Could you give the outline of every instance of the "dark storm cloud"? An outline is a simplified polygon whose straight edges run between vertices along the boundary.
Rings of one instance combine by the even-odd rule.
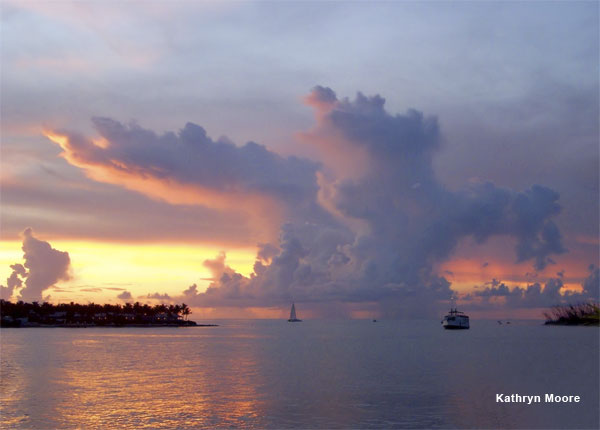
[[[100,135],[110,142],[110,146],[103,151],[87,145],[88,150],[86,160],[93,164],[116,164],[117,169],[122,168],[145,175],[170,178],[183,183],[199,184],[225,192],[232,188],[239,188],[247,192],[256,191],[275,194],[285,199],[306,194],[310,195],[316,191],[316,185],[313,178],[316,165],[308,161],[294,157],[284,158],[268,150],[263,146],[250,141],[239,148],[225,138],[214,141],[207,136],[206,132],[202,127],[188,122],[178,134],[169,133],[159,136],[134,124],[127,126],[108,118],[94,118],[93,122]]]
[[[516,252],[518,262],[533,260],[535,270],[542,270],[549,264],[553,264],[550,255],[563,253],[567,250],[563,247],[560,231],[552,219],[561,211],[558,193],[546,187],[535,185],[521,193],[497,187],[490,182],[479,185],[472,185],[467,189],[457,193],[452,193],[455,199],[447,209],[459,233],[471,235],[477,242],[483,242],[493,235],[508,235],[517,239]]]
[[[343,134],[346,139],[353,144],[366,147],[373,156],[381,161],[386,160],[396,164],[400,159],[404,163],[411,163],[416,168],[424,168],[426,173],[431,175],[427,160],[440,143],[439,128],[437,118],[433,117],[426,117],[419,111],[411,109],[405,114],[390,115],[384,110],[385,99],[378,95],[368,97],[359,92],[354,101],[344,99],[334,104],[324,121]],[[413,176],[418,172],[410,171]]]
[[[53,286],[56,282],[69,280],[70,259],[68,253],[56,250],[47,242],[38,239],[34,236],[31,227],[23,231],[23,245],[22,245],[24,264],[15,264],[10,266],[13,271],[7,280],[7,286],[2,286],[2,298],[10,298],[16,290],[19,290],[19,300],[30,301],[42,301],[42,293],[47,289]]]
[[[264,216],[275,216],[277,209],[267,207],[271,202],[289,218],[306,219],[328,216],[316,203],[317,186],[315,173],[319,164],[295,156],[283,157],[254,142],[249,142],[242,146],[237,146],[224,137],[213,141],[203,128],[193,123],[187,123],[178,133],[168,132],[160,136],[133,123],[125,125],[108,118],[93,118],[94,125],[102,139],[100,143],[70,132],[51,132],[47,135],[64,149],[63,156],[71,163],[84,169],[89,176],[99,181],[118,184],[155,198],[178,204],[201,205],[222,209],[245,209],[249,212],[265,211]]]
[[[598,139],[599,131],[599,90],[597,77],[591,82],[584,81],[569,85],[540,76],[529,90],[513,98],[483,102],[468,110],[456,106],[446,107],[443,112],[445,134],[453,145],[442,149],[435,162],[436,170],[445,181],[455,187],[472,177],[484,178],[509,187],[521,187],[525,184],[540,183],[560,193],[562,205],[565,209],[556,220],[564,236],[581,236],[598,237],[598,223],[593,221],[598,219],[599,151]]]
[[[199,306],[270,306],[295,301],[316,302],[379,302],[384,313],[409,312],[451,297],[450,283],[434,271],[435,264],[446,261],[462,239],[470,237],[480,244],[499,235],[515,238],[516,262],[531,261],[536,271],[552,263],[551,256],[565,252],[560,233],[553,220],[560,210],[558,193],[539,184],[519,192],[500,187],[491,182],[472,183],[456,191],[447,189],[436,177],[432,162],[443,141],[437,119],[412,109],[403,114],[392,115],[385,110],[385,100],[380,96],[367,97],[359,92],[354,100],[339,100],[331,88],[317,87],[305,100],[316,109],[317,125],[302,138],[333,157],[331,167],[292,157],[284,158],[252,142],[239,148],[224,139],[213,141],[200,126],[189,124],[177,134],[169,133],[159,136],[134,124],[124,125],[109,119],[95,119],[94,124],[107,143],[101,146],[71,132],[60,143],[69,162],[90,172],[92,177],[133,188],[143,193],[152,193],[145,186],[131,185],[131,179],[169,185],[169,193],[187,192],[187,186],[208,188],[223,194],[233,193],[266,195],[287,209],[278,240],[261,243],[252,275],[246,278],[227,265],[224,253],[204,263],[212,274],[212,282],[205,292],[199,293],[195,284],[182,294],[187,303]]]
[[[410,254],[407,249],[402,256],[406,266],[421,270],[427,260],[447,257],[462,237],[471,236],[481,243],[493,235],[510,235],[517,238],[517,261],[534,260],[535,269],[541,270],[548,264],[550,255],[564,252],[559,231],[551,218],[559,213],[558,194],[548,188],[536,185],[521,193],[497,187],[491,182],[472,185],[457,192],[448,191],[436,178],[432,166],[432,157],[439,147],[440,137],[437,121],[413,110],[404,115],[389,115],[384,108],[384,99],[378,96],[366,97],[359,93],[355,101],[344,100],[335,105],[322,121],[321,127],[341,133],[350,145],[366,148],[372,166],[364,176],[341,181],[336,188],[335,207],[346,215],[366,221],[371,226],[371,237],[379,236],[376,247],[387,242],[397,249],[401,241],[417,248],[410,261],[406,259]],[[365,247],[372,240],[365,239]],[[385,237],[397,239],[389,242]]]
[[[316,108],[319,123],[304,139],[313,139],[326,152],[328,144],[349,149],[339,153],[339,160],[353,157],[352,147],[361,147],[367,169],[359,173],[340,174],[328,184],[327,204],[338,217],[362,221],[368,228],[353,231],[337,226],[287,224],[283,226],[278,243],[269,245],[271,264],[264,264],[264,248],[259,252],[252,277],[246,278],[226,265],[224,254],[204,264],[213,270],[214,280],[204,294],[192,287],[184,293],[192,305],[211,305],[262,306],[297,301],[380,302],[382,311],[394,313],[418,303],[421,310],[427,304],[451,297],[450,283],[433,271],[434,264],[448,259],[462,238],[471,237],[481,244],[493,236],[506,235],[516,239],[516,261],[531,261],[538,271],[552,263],[551,256],[565,252],[558,229],[552,220],[560,211],[557,192],[537,184],[521,192],[498,187],[490,182],[472,184],[458,191],[449,191],[437,180],[432,165],[432,159],[442,141],[437,120],[412,109],[403,115],[391,115],[385,111],[383,97],[367,97],[359,93],[355,100],[338,100],[332,89],[317,87],[305,100]],[[547,299],[555,289],[553,284],[543,294]],[[507,293],[503,286],[488,294]],[[534,297],[536,287],[532,287],[525,296]]]

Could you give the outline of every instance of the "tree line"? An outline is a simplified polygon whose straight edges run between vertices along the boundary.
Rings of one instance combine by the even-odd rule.
[[[53,304],[45,302],[41,303],[36,302],[28,303],[21,301],[14,303],[4,300],[0,300],[0,314],[3,326],[58,324],[114,325],[137,324],[158,324],[191,325],[196,324],[186,319],[191,313],[189,306],[184,303],[180,304],[158,304],[153,306],[136,302],[123,305],[117,304],[81,304],[72,302],[68,303]]]

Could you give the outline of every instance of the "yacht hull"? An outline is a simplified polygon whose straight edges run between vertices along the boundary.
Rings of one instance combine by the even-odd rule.
[[[469,329],[469,326],[459,326],[449,325],[445,325],[444,328],[450,330],[454,330]]]

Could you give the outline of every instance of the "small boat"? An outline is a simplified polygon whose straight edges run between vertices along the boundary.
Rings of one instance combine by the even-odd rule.
[[[455,308],[451,308],[449,313],[444,317],[441,323],[445,329],[469,329],[469,317],[464,313],[459,311]]]
[[[302,322],[302,320],[298,319],[296,315],[295,304],[293,303],[291,308],[290,315],[288,322]]]

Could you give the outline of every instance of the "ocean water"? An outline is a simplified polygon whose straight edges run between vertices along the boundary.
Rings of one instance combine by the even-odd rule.
[[[20,429],[193,428],[494,428],[599,428],[599,329],[594,327],[543,326],[540,322],[515,322],[509,326],[490,321],[473,321],[470,331],[444,331],[438,321],[308,321],[293,324],[275,320],[216,321],[220,327],[162,328],[33,328],[0,330],[1,381],[0,386],[0,427]],[[496,403],[497,393],[536,395],[553,394],[581,396],[581,403]]]

